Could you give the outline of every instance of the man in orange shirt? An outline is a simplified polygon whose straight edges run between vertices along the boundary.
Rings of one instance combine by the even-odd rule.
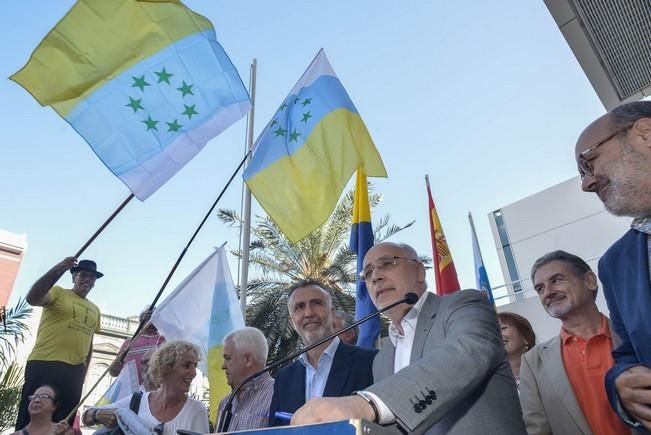
[[[536,346],[523,355],[520,376],[520,397],[527,431],[531,434],[594,434],[614,435],[630,433],[630,429],[622,422],[610,406],[604,386],[604,378],[607,371],[613,364],[612,348],[619,343],[619,338],[611,331],[609,319],[599,311],[595,302],[598,288],[597,278],[585,261],[575,255],[562,251],[554,251],[543,256],[534,263],[531,274],[534,287],[546,312],[551,316],[562,320],[560,335]]]

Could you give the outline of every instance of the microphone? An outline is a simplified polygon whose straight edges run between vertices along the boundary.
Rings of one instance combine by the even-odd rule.
[[[405,303],[409,305],[413,305],[420,299],[416,293],[410,292],[404,295],[404,298],[372,313],[344,328],[298,351],[269,365],[247,377],[236,386],[232,391],[220,415],[217,432],[227,432],[232,416],[232,403],[236,395],[242,387],[250,381],[260,376],[265,373],[283,365],[301,355],[315,348],[345,332],[394,307]]]

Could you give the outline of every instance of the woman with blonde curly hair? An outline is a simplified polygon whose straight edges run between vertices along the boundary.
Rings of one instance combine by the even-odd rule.
[[[89,409],[84,413],[83,420],[86,425],[102,424],[107,427],[114,427],[120,422],[123,429],[124,423],[129,421],[131,411],[136,414],[138,420],[150,433],[155,432],[160,435],[175,435],[179,429],[203,433],[209,432],[207,411],[203,403],[188,396],[191,383],[195,376],[200,353],[196,346],[186,341],[178,340],[163,344],[152,356],[149,363],[149,372],[154,382],[160,385],[157,390],[143,393],[139,402],[128,396],[113,404]]]

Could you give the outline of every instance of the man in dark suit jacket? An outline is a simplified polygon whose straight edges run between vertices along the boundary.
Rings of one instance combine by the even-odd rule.
[[[612,327],[623,342],[612,351],[616,363],[606,374],[606,387],[611,405],[625,422],[635,427],[643,426],[651,431],[651,277],[650,273],[651,255],[651,101],[640,101],[619,106],[593,122],[583,131],[576,144],[575,153],[584,191],[597,193],[607,210],[614,215],[634,217],[630,230],[605,253],[599,263],[599,277],[603,284],[604,294],[609,308]]]
[[[270,426],[286,425],[290,422],[274,417],[277,411],[293,413],[310,399],[316,397],[336,397],[349,395],[353,392],[368,387],[372,382],[372,363],[377,350],[361,348],[344,343],[338,337],[304,354],[296,361],[278,372],[274,386],[274,392],[270,409]],[[333,333],[332,317],[334,312],[331,294],[327,288],[317,281],[301,281],[290,288],[288,294],[288,308],[293,327],[306,345],[316,342]]]

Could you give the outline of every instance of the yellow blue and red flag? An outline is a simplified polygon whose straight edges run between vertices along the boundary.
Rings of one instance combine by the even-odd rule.
[[[139,200],[144,200],[161,186],[197,154],[207,142],[245,115],[250,107],[250,100],[240,77],[217,39],[211,22],[187,8],[180,1],[166,0],[150,1],[128,0],[79,0],[40,43],[25,66],[11,77],[31,94],[43,106],[49,105],[73,127],[88,143],[107,168],[123,181]]]
[[[359,279],[359,274],[363,269],[363,259],[367,252],[374,245],[374,235],[372,227],[368,195],[368,186],[366,176],[362,168],[358,168],[357,173],[350,242],[350,249],[357,254],[357,270],[358,274],[356,288],[355,318],[358,320],[376,311],[375,307],[369,295],[365,282]],[[359,333],[357,342],[358,346],[373,348],[380,332],[380,317],[375,317],[359,325]]]
[[[229,267],[224,246],[217,249],[188,276],[157,308],[152,316],[151,321],[167,340],[183,339],[196,344],[202,352],[199,368],[208,378],[210,386],[210,420],[215,423],[219,401],[231,391],[221,367],[223,363],[223,340],[228,333],[244,327],[244,321]]]
[[[429,202],[429,215],[434,263],[434,272],[436,280],[436,286],[437,294],[442,295],[452,293],[460,289],[460,285],[458,279],[453,259],[432,197],[428,176],[426,176],[426,185]]]
[[[281,105],[256,142],[252,159],[244,173],[244,179],[259,203],[292,243],[300,240],[324,222],[330,215],[353,172],[359,167],[363,167],[368,176],[386,177],[386,171],[380,156],[359,113],[332,68],[322,48]]]

